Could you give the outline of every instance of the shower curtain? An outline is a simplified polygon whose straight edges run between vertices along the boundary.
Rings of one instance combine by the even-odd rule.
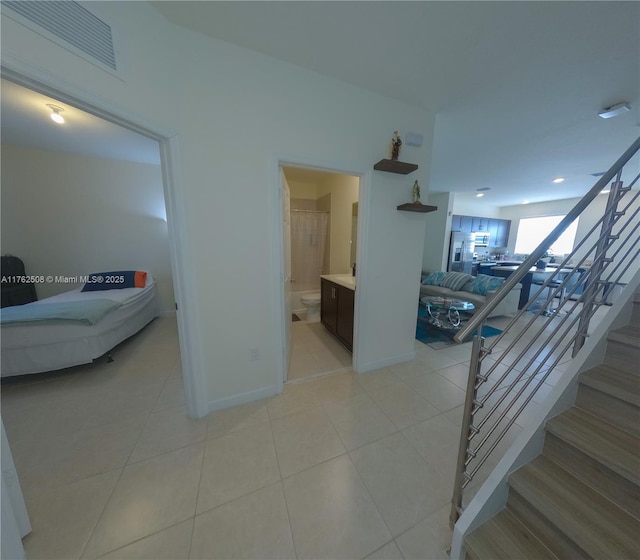
[[[325,250],[328,226],[329,212],[296,210],[291,212],[291,254],[292,278],[295,282],[293,292],[316,290],[320,290],[320,275],[324,273]]]

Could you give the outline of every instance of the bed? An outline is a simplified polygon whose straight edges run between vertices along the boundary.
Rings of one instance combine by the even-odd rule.
[[[155,279],[149,274],[145,274],[143,283],[138,287],[84,291],[88,285],[35,302],[13,307],[2,308],[0,315],[1,351],[0,374],[4,377],[45,372],[88,363],[106,354],[114,347],[137,332],[159,315],[159,309]]]

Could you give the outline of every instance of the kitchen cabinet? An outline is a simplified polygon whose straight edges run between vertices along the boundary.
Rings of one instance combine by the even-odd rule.
[[[472,232],[488,232],[489,219],[480,217],[472,217]]]
[[[495,238],[495,243],[494,247],[507,247],[509,237],[511,221],[509,220],[498,220],[498,230],[497,234]]]
[[[354,290],[340,285],[321,277],[321,321],[327,330],[332,334],[350,351],[352,351],[353,343],[354,309],[355,297]]]
[[[510,229],[511,221],[499,219],[478,217],[474,216],[452,215],[452,222],[451,231],[460,231],[468,233],[485,232],[489,234],[489,243],[488,247],[493,248],[507,246]]]
[[[472,228],[472,217],[468,216],[460,216],[460,231],[467,233],[472,233],[473,229]]]
[[[461,220],[462,216],[458,215],[452,215],[451,230],[454,231],[462,231],[461,226]]]

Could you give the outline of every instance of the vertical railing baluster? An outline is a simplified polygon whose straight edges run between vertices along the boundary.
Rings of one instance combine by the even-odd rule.
[[[458,519],[460,510],[462,506],[462,500],[464,477],[466,466],[467,449],[470,441],[473,436],[473,410],[477,395],[478,386],[477,383],[481,370],[481,364],[484,353],[483,347],[485,338],[481,336],[483,324],[479,326],[478,333],[473,338],[471,358],[461,430],[454,486],[454,494],[452,500],[452,506],[450,514],[450,523],[452,527]]]
[[[606,254],[611,242],[611,233],[616,221],[615,217],[620,199],[622,183],[620,179],[622,170],[619,170],[615,181],[612,183],[608,198],[601,230],[592,265],[589,271],[590,281],[583,300],[583,307],[578,325],[578,334],[572,350],[572,357],[575,357],[586,341],[591,316],[592,316],[598,293],[602,289],[602,296],[606,292],[601,280],[602,274],[607,265]]]
[[[637,195],[632,197],[626,207],[620,208],[621,201],[640,179],[640,174],[625,187],[621,184],[622,170],[632,157],[640,151],[639,137],[523,263],[521,267],[508,278],[492,299],[479,309],[453,338],[461,344],[473,336],[470,366],[463,414],[450,515],[450,524],[455,525],[463,510],[464,490],[518,416],[561,359],[572,348],[573,358],[585,343],[591,319],[603,303],[600,298],[606,295],[607,281],[618,282],[630,265],[625,261],[634,259],[633,248],[638,244],[637,233],[638,226],[630,227],[637,218],[638,209],[626,217],[628,209],[636,203]],[[537,259],[596,198],[608,182],[612,181],[604,215],[564,259],[561,268],[585,248],[584,255],[576,266],[580,267],[588,256],[594,255],[591,267],[578,281],[585,284],[581,296],[575,284],[564,297],[569,298],[576,293],[577,301],[568,313],[578,312],[571,321],[560,319],[554,329],[551,322],[558,319],[550,316],[545,324],[539,324],[537,315],[523,325],[519,323],[527,309],[520,309],[502,333],[512,332],[512,328],[519,324],[520,328],[505,349],[498,353],[485,374],[481,372],[483,359],[497,349],[496,345],[503,335],[487,346],[481,332],[486,320],[517,283],[523,278]],[[478,390],[499,367],[504,370],[499,379],[479,399]],[[476,418],[480,408],[501,390],[505,391],[487,410],[479,423]],[[530,383],[519,384],[524,373],[538,381],[531,394],[524,394]],[[547,371],[543,371],[547,357],[539,361],[548,344],[553,344],[546,352],[555,354]],[[497,427],[515,406],[516,411],[502,431],[498,432]],[[500,384],[517,368],[522,371],[505,388]],[[472,447],[472,441],[481,430],[485,435],[476,446]],[[541,329],[534,339],[525,337],[535,328]],[[515,348],[521,340],[530,340],[523,347]],[[549,329],[548,333],[539,341],[540,333]],[[489,441],[495,431],[498,435],[496,441]],[[485,443],[490,447],[480,454]],[[622,224],[613,234],[616,224]],[[550,286],[548,279],[543,286]],[[525,401],[518,406],[519,399]],[[505,363],[507,355],[510,363]]]

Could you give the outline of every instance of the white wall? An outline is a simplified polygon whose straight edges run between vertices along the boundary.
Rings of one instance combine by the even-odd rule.
[[[330,194],[331,204],[330,237],[331,241],[330,248],[330,274],[346,274],[351,272],[350,252],[351,248],[352,204],[358,200],[359,186],[359,177],[334,174],[326,174],[318,186],[318,192],[321,197]]]
[[[91,2],[91,9],[100,9],[122,40],[126,68],[123,79],[116,78],[2,15],[2,55],[4,63],[25,72],[25,68],[48,74],[60,89],[80,88],[84,100],[105,106],[148,127],[170,131],[179,139],[179,182],[173,194],[184,209],[184,246],[180,247],[187,298],[178,304],[196,338],[191,341],[198,375],[205,376],[210,410],[271,394],[279,389],[277,333],[282,312],[274,295],[280,291],[279,261],[274,258],[274,248],[281,246],[277,218],[279,183],[276,161],[314,161],[364,176],[366,203],[361,196],[360,213],[368,227],[358,269],[359,328],[355,334],[359,368],[411,358],[414,352],[415,306],[424,239],[424,216],[398,212],[395,206],[406,201],[412,183],[417,178],[427,194],[433,131],[433,114],[268,57],[171,26],[146,2]],[[408,178],[372,170],[373,163],[387,156],[393,130],[411,130],[425,135],[422,148],[404,146],[401,159],[419,164],[421,169]]]
[[[450,239],[451,223],[451,218],[454,196],[450,193],[430,193],[428,204],[438,207],[437,211],[426,214],[425,240],[423,253],[422,270],[427,271],[443,271],[447,270]]]
[[[485,197],[477,198],[474,193],[452,193],[453,201],[452,213],[458,215],[475,216],[491,218],[500,218],[500,208],[492,202],[492,197],[490,193]]]
[[[161,170],[159,166],[80,156],[6,145],[2,146],[2,163],[1,252],[19,256],[24,261],[28,274],[69,277],[110,270],[142,269],[151,272],[157,280],[162,312],[175,310]],[[75,288],[81,284],[56,281],[35,285],[39,299]]]

